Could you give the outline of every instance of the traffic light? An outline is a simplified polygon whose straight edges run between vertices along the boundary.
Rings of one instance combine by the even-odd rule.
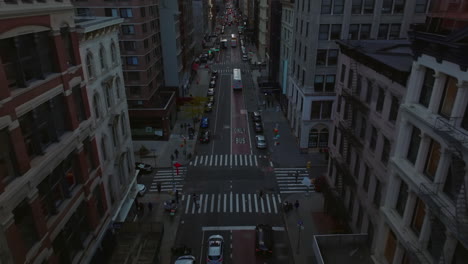
[[[278,134],[279,130],[276,128],[275,127],[273,131],[274,133],[275,138]]]
[[[311,161],[308,161],[306,166],[309,170],[311,167]]]

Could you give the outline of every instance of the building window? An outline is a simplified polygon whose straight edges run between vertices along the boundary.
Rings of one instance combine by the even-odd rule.
[[[444,224],[440,221],[438,217],[434,217],[431,222],[430,235],[429,240],[427,246],[427,250],[433,258],[434,262],[438,262],[440,259],[444,246],[446,239],[446,229],[445,224]]]
[[[331,119],[332,102],[333,101],[314,101],[312,102],[310,119]]]
[[[329,134],[328,129],[325,128],[321,130],[320,131],[316,129],[312,129],[309,131],[309,135],[308,148],[318,148],[327,147],[328,145],[328,140]]]
[[[331,49],[329,50],[328,51],[328,60],[327,64],[328,66],[332,66],[337,65],[338,51],[337,49]]]
[[[88,52],[86,59],[86,67],[88,75],[89,78],[91,79],[95,77],[94,66],[94,62],[92,53]]]
[[[403,216],[406,205],[408,196],[408,185],[403,181],[401,181],[398,195],[395,207],[396,210],[400,215],[402,218]]]
[[[93,102],[95,118],[98,119],[100,118],[100,99],[98,94],[96,93],[93,97]]]
[[[116,46],[114,42],[112,42],[110,47],[111,49],[111,59],[113,64],[117,63],[117,53]]]
[[[337,140],[337,132],[338,134],[337,128],[338,127],[334,126],[333,139],[332,145],[333,144],[335,146],[336,146]]]
[[[402,13],[404,12],[405,4],[406,0],[394,0],[394,13]]]
[[[360,158],[358,154],[356,153],[354,168],[354,176],[357,180],[359,178],[360,172]]]
[[[133,17],[133,13],[131,8],[120,8],[120,16],[123,18],[129,18]]]
[[[323,66],[327,65],[326,64],[327,54],[327,50],[323,50],[319,49],[318,48],[317,53],[316,65]]]
[[[333,14],[343,14],[344,8],[344,0],[334,0],[333,3]]]
[[[421,231],[425,215],[425,205],[422,200],[418,197],[417,198],[416,205],[414,211],[413,210],[413,215],[411,223],[411,228],[419,237],[419,235]]]
[[[97,185],[94,190],[93,193],[96,203],[96,207],[98,214],[102,220],[103,215],[105,215],[106,207],[103,202],[104,201],[104,197],[101,190],[101,185]]]
[[[381,159],[382,163],[386,165],[388,164],[389,157],[390,155],[391,145],[389,140],[385,137],[383,137],[383,146],[382,150]]]
[[[87,160],[88,166],[88,171],[90,171],[94,170],[97,166],[97,165],[95,162],[94,155],[95,155],[93,151],[92,144],[91,140],[89,138],[84,141],[83,142],[83,149]]]
[[[377,129],[375,127],[371,125],[371,134],[369,146],[370,150],[375,151],[375,149],[377,141]]]
[[[145,17],[146,15],[146,9],[145,11],[146,7],[141,7],[140,10],[140,15],[141,17]]]
[[[104,9],[105,11],[105,16],[108,17],[118,17],[118,12],[117,8],[106,8]]]
[[[346,69],[346,65],[344,64],[342,64],[340,76],[340,82],[343,83],[345,79]]]
[[[148,24],[144,23],[142,25],[142,31],[143,33],[147,33],[147,25]]]
[[[9,133],[7,129],[1,129],[0,132],[0,180],[5,183],[9,182],[17,176],[19,176],[19,173],[16,166],[17,166],[15,153],[12,144],[15,142],[12,142]]]
[[[124,49],[127,51],[135,51],[137,47],[136,42],[137,41],[122,41]]]
[[[121,27],[122,31],[122,34],[125,35],[134,35],[135,33],[135,29],[134,25],[122,25]]]
[[[415,13],[425,13],[427,8],[427,1],[429,0],[416,0]]]
[[[89,226],[90,221],[88,218],[87,208],[87,204],[83,201],[67,222],[64,227],[57,236],[52,243],[54,252],[58,258],[60,263],[72,263],[76,255],[83,250],[84,245],[85,241],[88,237],[92,229],[90,225]]]
[[[340,24],[334,24],[330,26],[332,27],[331,28],[330,39],[332,40],[336,40],[341,38],[341,29],[342,25]]]
[[[367,125],[367,120],[363,117],[362,116],[361,123],[360,133],[359,135],[362,140],[365,137]]]
[[[362,0],[352,0],[352,4],[351,11],[352,14],[361,14],[362,4]]]
[[[364,0],[364,4],[363,13],[366,14],[373,14],[374,10],[374,0]]]
[[[390,14],[392,12],[392,8],[393,0],[383,0],[383,3],[381,11],[382,14]]]
[[[127,58],[126,56],[126,61],[127,65],[138,65],[138,57],[134,56],[128,56]]]
[[[126,114],[122,113],[121,118],[121,123],[120,121],[121,127],[121,131],[123,136],[127,135],[126,134],[126,126],[127,122],[126,121],[125,115]]]
[[[107,108],[110,108],[112,105],[112,89],[110,83],[106,83],[105,85],[105,89],[106,101]]]
[[[393,97],[392,95],[391,104],[389,115],[389,121],[393,123],[395,123],[396,120],[398,115],[398,112],[400,104],[398,98],[397,99],[394,95]]]
[[[77,118],[79,122],[86,120],[86,114],[85,109],[84,102],[80,85],[78,85],[72,88],[73,97],[75,102],[75,103]]]
[[[399,39],[400,34],[401,24],[391,24],[390,29],[389,35],[389,39]]]
[[[443,191],[455,204],[459,194],[460,188],[463,184],[459,182],[463,182],[465,171],[465,162],[460,158],[452,154],[452,160],[449,167],[444,185]]]
[[[22,241],[24,246],[26,250],[28,250],[39,241],[39,235],[36,229],[36,225],[33,213],[31,207],[25,199],[20,203],[19,203],[13,211],[14,218],[14,222]]]
[[[322,0],[321,7],[321,14],[331,14],[331,10],[332,6],[331,7],[332,1],[333,0]],[[299,7],[299,4],[298,5]]]
[[[107,67],[105,55],[105,51],[104,47],[101,46],[99,51],[100,61],[101,66],[101,70],[103,70]]]
[[[370,38],[371,24],[362,24],[360,30],[360,38],[361,40],[365,40]]]
[[[368,80],[367,81],[366,99],[366,101],[369,105],[371,103],[373,88],[372,81]]]
[[[352,81],[354,77],[354,69],[353,71],[350,67],[348,74],[348,80],[347,87],[350,89],[352,89]]]
[[[468,131],[468,103],[467,106],[466,105],[465,110],[462,121],[461,126],[463,129]]]
[[[326,24],[321,24],[319,28],[319,40],[328,40],[329,38],[329,29],[330,25]]]
[[[395,235],[390,229],[388,233],[385,249],[384,252],[385,259],[387,260],[387,263],[393,263],[395,253],[397,245],[397,243]]]
[[[447,118],[448,120],[451,116],[451,113],[454,105],[458,89],[457,84],[457,82],[455,78],[448,76],[445,86],[441,102],[441,105],[439,110],[439,114],[443,117]]]
[[[381,87],[379,87],[378,91],[378,95],[376,105],[376,112],[381,113],[383,108],[385,97],[385,90]]]
[[[121,85],[122,87],[121,82],[119,76],[115,81],[115,88],[117,99],[120,99],[121,97],[121,90],[122,89]]]
[[[426,161],[425,170],[424,168],[424,173],[429,179],[434,180],[434,179],[439,162],[440,158],[440,144],[434,140],[432,138],[431,141]]]
[[[380,181],[376,178],[376,184],[374,193],[374,197],[373,202],[375,206],[379,208],[380,206],[381,199],[382,193],[382,189]]]
[[[315,77],[314,86],[314,90],[317,92],[333,92],[334,90],[335,79],[335,75],[316,75]]]
[[[389,24],[380,24],[379,27],[377,39],[382,40],[386,40],[388,38],[388,34],[390,26]]]
[[[419,149],[421,138],[421,132],[417,127],[413,126],[407,154],[407,159],[413,164],[415,164],[417,157]]]
[[[435,76],[435,71],[429,68],[426,68],[424,79],[421,89],[421,91],[419,99],[419,103],[427,108],[429,105],[435,80],[434,74]]]
[[[101,140],[101,148],[103,159],[103,160],[107,160],[107,139],[106,135],[103,135],[103,136]]]
[[[364,173],[363,186],[363,190],[367,193],[369,188],[370,178],[370,169],[368,165],[366,163],[364,166],[364,171],[365,169]]]
[[[351,24],[349,28],[349,32],[348,39],[353,40],[357,40],[359,35],[359,24]]]

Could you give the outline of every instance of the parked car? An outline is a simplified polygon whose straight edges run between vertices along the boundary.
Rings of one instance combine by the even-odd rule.
[[[138,194],[140,197],[144,195],[146,192],[146,186],[143,184],[137,184],[137,188]]]
[[[253,112],[252,113],[252,117],[253,121],[260,121],[262,120],[260,112],[255,112],[257,111]]]
[[[267,147],[267,145],[265,137],[262,135],[256,135],[255,140],[256,138],[256,147],[259,149],[266,149]]]
[[[205,112],[212,112],[213,108],[213,103],[212,103],[208,102],[210,103],[205,104],[205,110],[204,108]]]
[[[207,95],[210,96],[214,96],[214,89],[213,88],[209,88],[207,92]]]
[[[195,264],[196,258],[194,256],[188,255],[184,255],[186,256],[182,256],[178,258],[177,259],[174,264]]]
[[[212,77],[213,75],[217,77],[218,77],[218,71],[217,70],[213,70],[211,73]]]
[[[260,224],[256,226],[256,229],[255,250],[257,254],[270,255],[273,253],[273,231],[271,225]]]
[[[259,133],[262,132],[263,132],[263,127],[262,123],[258,122],[255,122],[254,124],[255,132]]]
[[[209,143],[210,139],[210,132],[209,130],[205,130],[204,132],[203,130],[200,136],[200,143]]]
[[[209,119],[207,117],[203,117],[201,120],[200,127],[203,128],[208,128],[209,126]]]
[[[211,82],[212,81],[216,81],[217,79],[217,75],[212,75],[210,81]]]
[[[211,80],[209,84],[209,88],[215,88],[216,84],[216,81],[215,80]]]
[[[208,264],[219,264],[223,263],[223,254],[224,240],[222,236],[220,235],[213,235],[208,238],[207,263]]]
[[[215,98],[214,100],[214,96],[208,96],[207,99],[208,97],[208,102],[214,104]]]
[[[242,61],[248,61],[249,59],[247,55],[245,54],[243,55],[242,56]]]
[[[153,171],[153,167],[151,165],[144,163],[139,162],[135,162],[135,169],[140,170],[140,173],[145,174],[151,173]]]

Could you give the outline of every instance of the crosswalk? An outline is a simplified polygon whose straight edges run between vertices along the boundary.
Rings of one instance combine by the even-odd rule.
[[[281,209],[281,198],[279,194],[264,194],[261,199],[257,193],[231,193],[203,194],[197,194],[197,203],[194,202],[192,196],[188,194],[181,197],[182,203],[184,205],[183,212],[186,214],[200,214],[223,213],[243,213],[266,214],[278,214]]]
[[[177,175],[176,170],[168,169],[164,169],[158,170],[156,174],[153,179],[151,186],[149,189],[150,192],[157,192],[157,184],[161,182],[161,191],[163,192],[172,191],[175,185],[175,189],[180,191],[182,190],[185,177],[187,168],[185,167],[179,167],[179,175]]]
[[[284,194],[293,193],[311,192],[315,191],[315,187],[313,185],[309,188],[301,183],[304,177],[309,177],[309,174],[306,168],[275,168],[274,171],[279,187],[280,193]],[[296,173],[299,173],[297,179],[296,178]]]
[[[205,166],[216,167],[220,166],[241,167],[248,167],[253,166],[258,167],[260,158],[267,158],[267,156],[263,155],[238,154],[213,154],[211,155],[197,155],[194,160],[189,163],[190,166]]]

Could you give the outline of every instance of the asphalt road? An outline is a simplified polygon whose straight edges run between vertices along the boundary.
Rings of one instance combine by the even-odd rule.
[[[211,141],[207,144],[197,144],[196,149],[198,154],[210,157],[210,165],[213,161],[213,156],[234,156],[237,162],[220,166],[188,166],[187,173],[178,212],[181,216],[175,246],[186,245],[192,249],[192,253],[197,259],[197,263],[206,263],[207,241],[209,236],[218,234],[224,237],[224,263],[256,263],[292,263],[292,253],[284,225],[281,206],[281,200],[267,151],[255,149],[255,135],[249,113],[258,109],[258,97],[247,62],[241,60],[240,40],[238,46],[233,48],[222,49],[219,55],[219,62],[214,61],[210,66],[212,70],[219,70],[219,75],[215,91],[215,106],[212,112],[205,114],[210,120]],[[257,224],[268,224],[275,227],[273,257],[256,256],[255,251],[255,233],[254,229]],[[242,92],[232,92],[232,68],[241,68],[244,88]],[[232,32],[237,35],[237,26],[225,27],[225,35],[229,37]],[[192,194],[196,194],[197,203],[194,202]],[[244,160],[238,162],[237,157]],[[260,189],[263,194],[260,198]]]

